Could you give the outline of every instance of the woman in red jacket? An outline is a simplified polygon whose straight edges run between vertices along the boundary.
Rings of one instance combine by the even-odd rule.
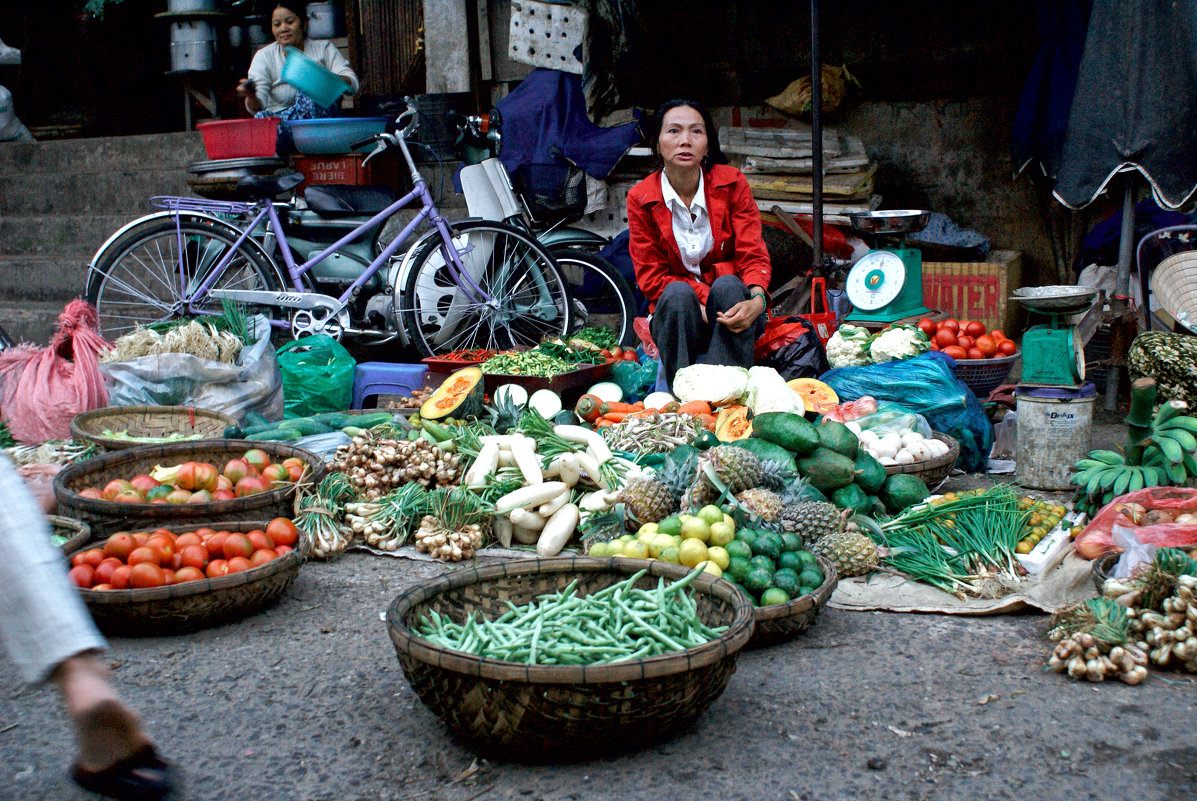
[[[771,266],[762,237],[760,215],[742,172],[725,164],[711,116],[699,103],[675,99],[663,105],[654,119],[658,128],[652,141],[662,167],[629,191],[627,205],[630,234],[630,250],[638,285],[650,301],[650,332],[659,350],[668,384],[672,387],[675,371],[701,360],[707,363],[751,367],[755,340],[764,332]]]

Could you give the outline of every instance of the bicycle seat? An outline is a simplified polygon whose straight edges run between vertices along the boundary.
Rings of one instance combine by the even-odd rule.
[[[397,199],[393,191],[385,186],[361,186],[326,184],[309,185],[305,190],[304,196],[310,209],[322,218],[329,219],[351,216],[373,215],[384,210]]]
[[[296,172],[273,176],[247,176],[239,180],[237,184],[237,189],[253,200],[260,200],[273,197],[293,189],[304,181],[304,174]]]

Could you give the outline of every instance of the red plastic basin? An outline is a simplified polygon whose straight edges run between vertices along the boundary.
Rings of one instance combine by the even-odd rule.
[[[276,148],[279,119],[272,117],[228,120],[199,123],[196,128],[201,132],[205,149],[210,160],[216,160],[251,157],[272,157],[276,155]]]

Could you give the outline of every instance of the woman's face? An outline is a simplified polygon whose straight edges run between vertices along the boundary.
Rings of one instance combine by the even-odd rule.
[[[696,109],[688,106],[680,106],[669,110],[664,116],[657,145],[665,166],[683,169],[697,168],[708,151],[707,131],[701,115]]]
[[[284,7],[278,7],[273,11],[271,22],[273,36],[280,45],[298,47],[302,45],[304,38],[304,27],[303,20],[293,11]]]

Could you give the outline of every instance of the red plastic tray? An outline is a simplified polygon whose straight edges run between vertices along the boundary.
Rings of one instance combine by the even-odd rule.
[[[433,357],[427,357],[421,360],[422,363],[428,365],[429,371],[439,373],[451,373],[455,371],[466,367],[475,366],[481,363],[480,361],[448,359]]]
[[[518,384],[530,392],[542,389],[550,389],[560,394],[580,386],[587,386],[603,379],[610,374],[611,363],[587,365],[577,369],[551,377],[530,376],[509,374],[488,374],[483,377],[486,391],[491,394],[501,385],[511,383]]]

